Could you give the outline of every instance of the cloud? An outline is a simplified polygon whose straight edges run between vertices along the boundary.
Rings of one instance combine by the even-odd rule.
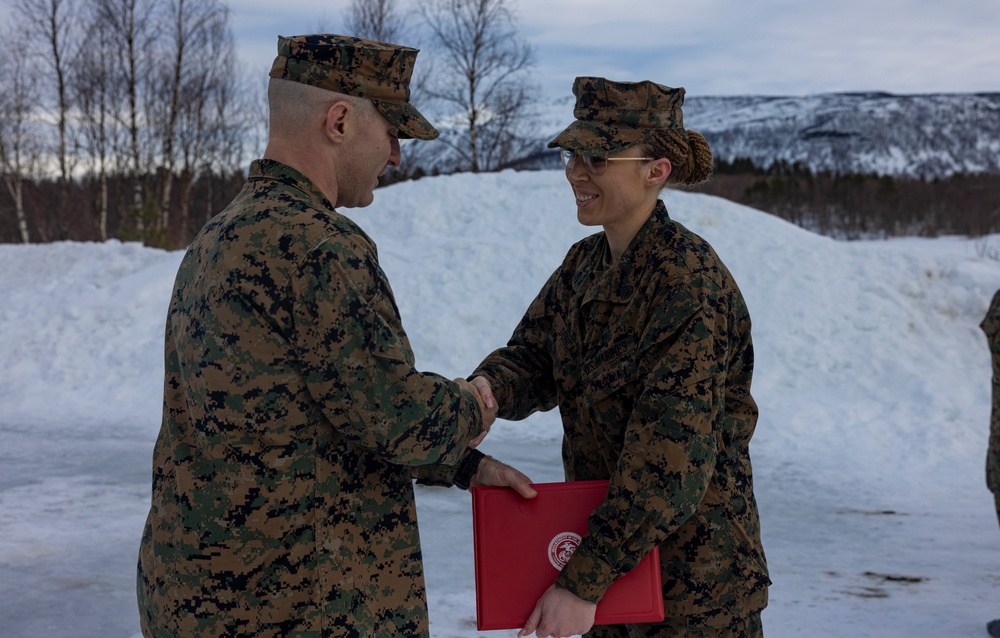
[[[784,0],[680,2],[649,3],[625,0],[609,18],[606,3],[565,1],[540,4],[522,13],[528,35],[539,50],[540,66],[550,67],[544,77],[570,71],[574,74],[598,74],[604,69],[625,79],[656,79],[666,84],[683,85],[702,94],[797,94],[857,90],[884,90],[894,92],[934,92],[1000,90],[1000,49],[995,42],[1000,28],[1000,4],[994,0],[969,0],[953,4],[909,0],[810,2]]]
[[[906,93],[998,91],[1000,87],[1000,3],[996,0],[963,0],[953,3],[925,0],[841,0],[837,2],[803,2],[799,0],[701,0],[697,1],[607,0],[523,0],[511,3],[522,35],[536,48],[538,65],[533,79],[551,96],[568,95],[576,75],[598,75],[625,80],[652,79],[672,86],[683,86],[695,95],[800,95],[829,92],[872,90]],[[273,58],[276,35],[342,29],[348,0],[325,2],[320,10],[312,0],[284,0],[277,9],[272,0],[243,0],[230,6],[240,54],[254,71],[266,72]],[[413,0],[400,0],[403,8],[415,7]]]

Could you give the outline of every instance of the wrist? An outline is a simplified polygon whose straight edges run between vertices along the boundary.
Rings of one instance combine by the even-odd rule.
[[[468,490],[470,485],[478,470],[480,464],[486,455],[477,450],[471,449],[463,458],[459,465],[454,478],[453,484],[463,490]]]

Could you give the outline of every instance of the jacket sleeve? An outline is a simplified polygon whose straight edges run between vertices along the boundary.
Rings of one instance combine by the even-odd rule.
[[[438,374],[418,372],[391,291],[377,260],[374,248],[353,236],[326,240],[311,251],[292,280],[294,339],[309,392],[340,433],[358,445],[401,465],[458,464],[469,442],[483,430],[482,416],[474,396]]]
[[[695,274],[669,282],[658,298],[660,310],[641,335],[637,355],[639,390],[626,431],[622,451],[610,481],[607,497],[588,520],[588,533],[556,581],[558,585],[585,599],[597,603],[616,578],[634,568],[654,547],[662,543],[690,518],[709,491],[718,452],[719,427],[724,405],[728,301],[711,278]]]
[[[467,448],[461,455],[458,461],[455,465],[438,464],[428,465],[414,466],[410,468],[411,478],[415,479],[418,484],[427,486],[444,487],[450,487],[454,486],[455,477],[462,461],[472,450]]]
[[[554,337],[553,326],[552,300],[556,294],[556,288],[560,272],[556,270],[528,308],[505,347],[496,350],[484,359],[468,378],[483,376],[490,382],[492,391],[500,407],[498,418],[515,421],[524,419],[537,411],[548,411],[557,405],[557,393],[549,344]]]
[[[987,338],[988,347],[991,354],[992,376],[992,404],[990,422],[990,430],[986,464],[986,484],[989,490],[1000,495],[1000,289],[994,295],[987,313],[980,325]]]

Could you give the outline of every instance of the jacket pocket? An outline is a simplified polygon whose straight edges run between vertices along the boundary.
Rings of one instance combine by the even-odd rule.
[[[582,364],[581,369],[584,392],[589,402],[596,404],[613,395],[636,381],[637,367],[637,339],[633,336],[627,336],[600,350]]]

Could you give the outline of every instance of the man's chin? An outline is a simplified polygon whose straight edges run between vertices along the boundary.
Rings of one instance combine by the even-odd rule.
[[[343,208],[361,208],[366,207],[372,204],[374,200],[374,192],[370,192],[365,195],[353,200],[350,202],[345,202],[338,204],[338,207]]]

